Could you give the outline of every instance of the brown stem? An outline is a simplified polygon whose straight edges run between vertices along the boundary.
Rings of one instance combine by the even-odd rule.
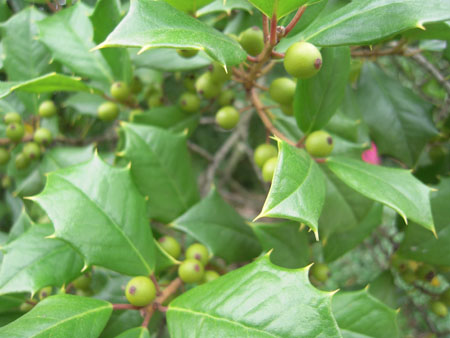
[[[278,52],[274,51],[272,51],[272,55],[274,58],[281,59],[285,57],[285,54],[283,53]]]
[[[258,59],[255,57],[248,55],[247,56],[247,60],[251,62],[258,62]]]
[[[304,13],[306,9],[306,6],[301,6],[303,7],[300,7],[291,21],[286,27],[285,29],[284,36],[288,35],[288,34],[296,25]]]
[[[141,308],[142,307],[138,307],[131,304],[113,304],[113,310],[140,310]]]
[[[156,294],[157,296],[161,295],[161,290],[159,285],[154,274],[152,273],[150,276],[150,278],[154,284],[156,289]]]
[[[270,37],[270,44],[272,47],[276,45],[278,41],[277,40],[277,18],[276,13],[274,13],[271,20]]]
[[[267,42],[269,35],[269,25],[268,18],[267,16],[263,14],[262,21],[263,32],[264,40],[265,44]]]

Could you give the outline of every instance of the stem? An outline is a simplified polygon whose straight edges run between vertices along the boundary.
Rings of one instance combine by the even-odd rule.
[[[157,296],[161,295],[161,290],[159,285],[154,274],[152,273],[150,276],[150,278],[154,284],[156,289],[156,294]]]
[[[276,45],[278,41],[277,40],[277,20],[276,13],[274,13],[271,20],[270,37],[270,44],[272,47]]]
[[[296,25],[302,16],[306,9],[306,6],[301,6],[303,7],[300,7],[291,21],[286,27],[285,29],[284,36],[288,35],[288,34]]]
[[[142,307],[138,307],[131,304],[113,304],[113,310],[140,310],[141,308]]]
[[[269,37],[269,27],[268,18],[264,13],[262,19],[263,34],[264,38],[264,42],[266,43]]]

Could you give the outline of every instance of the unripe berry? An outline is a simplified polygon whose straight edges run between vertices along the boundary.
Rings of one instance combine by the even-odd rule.
[[[84,290],[89,290],[92,278],[91,274],[89,273],[84,273],[84,274],[80,276],[73,281],[72,282],[73,286],[77,289]]]
[[[21,141],[25,133],[25,130],[23,125],[18,123],[13,123],[9,124],[6,130],[6,135],[10,140],[14,142],[17,142]]]
[[[235,93],[233,90],[229,89],[228,90],[222,91],[219,96],[218,101],[219,105],[223,107],[223,106],[227,106],[232,105],[233,102],[235,98]]]
[[[198,54],[199,50],[195,49],[178,49],[176,50],[178,54],[178,55],[184,58],[188,58],[186,59],[192,58]]]
[[[139,94],[142,90],[143,86],[142,82],[138,76],[134,76],[131,83],[130,88],[131,93],[135,94]]]
[[[200,99],[196,94],[188,92],[186,92],[180,96],[179,101],[180,106],[183,111],[189,112],[191,113],[198,112],[201,103]]]
[[[196,90],[199,95],[207,99],[210,99],[215,97],[219,95],[221,89],[221,85],[213,81],[211,77],[211,72],[207,72],[203,74],[196,80],[195,85]]]
[[[10,112],[6,114],[5,113],[4,120],[5,124],[7,124],[16,123],[21,124],[22,120],[21,115],[15,112]]]
[[[260,28],[255,26],[248,29],[242,32],[239,36],[239,42],[245,51],[252,56],[256,56],[262,52],[264,48],[264,40],[263,33]]]
[[[4,148],[0,148],[0,165],[4,165],[4,164],[8,163],[9,159],[10,159],[10,155],[9,151]]]
[[[131,91],[127,84],[123,82],[115,82],[111,85],[110,89],[110,93],[112,97],[120,102],[124,102],[128,100],[130,96]]]
[[[211,67],[211,80],[217,83],[223,83],[231,79],[231,73],[230,71],[226,72],[223,66],[217,62],[214,62]]]
[[[180,256],[181,252],[181,248],[179,243],[178,243],[176,239],[170,236],[164,236],[160,238],[159,238],[158,242],[165,251],[174,258],[176,259]]]
[[[293,116],[294,114],[294,110],[292,102],[291,104],[283,105],[280,106],[281,109],[284,114],[288,116]]]
[[[278,158],[276,157],[272,157],[266,161],[262,168],[262,174],[263,180],[267,182],[271,182],[273,178],[277,166],[278,160]]]
[[[321,282],[324,282],[328,280],[330,273],[330,271],[327,265],[322,263],[315,263],[311,268],[310,272],[313,277],[317,280]]]
[[[322,57],[320,51],[313,44],[306,42],[297,42],[289,47],[285,54],[284,61],[284,66],[287,72],[291,75],[298,78],[304,79],[309,78],[313,76],[321,69],[322,65]]]
[[[186,89],[191,92],[196,92],[195,86],[196,78],[194,74],[189,74],[191,75],[186,76],[183,81],[183,84]]]
[[[202,264],[202,263],[195,259],[187,259],[179,266],[178,270],[178,274],[182,281],[186,283],[194,283],[199,282],[202,280],[204,273],[204,268]]]
[[[41,153],[40,146],[35,142],[29,142],[25,144],[23,149],[22,152],[31,160],[33,160],[40,157]]]
[[[207,248],[203,245],[199,243],[197,243],[190,245],[187,249],[185,255],[187,259],[195,259],[201,262],[204,267],[208,262],[210,257],[209,256],[209,252]]]
[[[53,101],[49,100],[45,100],[47,101],[43,101],[40,105],[38,111],[39,116],[46,118],[54,116],[57,112],[57,108]]]
[[[443,303],[439,301],[434,301],[430,303],[430,307],[433,313],[440,317],[445,317],[448,315],[448,311],[447,306]]]
[[[51,131],[45,128],[40,128],[35,131],[34,136],[33,138],[35,142],[41,145],[47,145],[51,143],[52,141],[52,135]]]
[[[203,283],[207,283],[212,281],[220,277],[220,274],[217,272],[213,270],[209,270],[205,271],[202,281]]]
[[[162,92],[157,91],[149,95],[147,100],[147,104],[149,108],[154,108],[158,107],[163,106],[164,102],[164,98]]]
[[[119,113],[119,109],[118,105],[112,102],[104,102],[99,106],[97,111],[99,119],[103,121],[108,122],[115,120],[118,117]]]
[[[146,306],[156,298],[156,288],[154,284],[148,277],[144,276],[139,276],[131,279],[128,283],[126,287],[126,291],[125,292],[127,300],[133,305],[138,306]]]
[[[238,124],[240,117],[239,113],[234,107],[230,106],[224,106],[226,107],[222,107],[216,114],[216,118],[215,116],[216,123],[224,129],[228,130],[232,129]]]
[[[312,133],[307,137],[305,143],[305,147],[307,151],[311,156],[316,157],[324,157],[329,156],[333,149],[333,140],[330,134],[324,131],[320,130]]]
[[[42,288],[39,292],[39,299],[41,300],[45,298],[46,298],[52,294],[52,287],[49,286],[47,287]]]
[[[33,305],[27,302],[25,302],[20,305],[19,310],[22,312],[26,312],[30,311],[33,307]]]
[[[274,146],[270,144],[266,143],[260,145],[255,149],[254,154],[254,160],[258,167],[262,168],[264,165],[270,158],[277,157],[277,148]]]
[[[15,165],[18,170],[20,170],[24,169],[28,167],[30,163],[30,160],[25,154],[21,153],[20,153],[16,156],[15,161]]]
[[[11,183],[11,179],[10,177],[5,175],[5,176],[2,177],[1,184],[2,188],[7,189],[10,187],[12,182]]]
[[[282,77],[274,80],[271,84],[269,89],[269,93],[271,98],[278,103],[285,105],[292,104],[294,97],[296,86],[296,82],[291,79],[286,77]]]

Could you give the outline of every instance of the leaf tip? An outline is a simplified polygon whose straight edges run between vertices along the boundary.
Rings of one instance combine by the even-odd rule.
[[[82,273],[86,272],[89,267],[89,265],[87,261],[85,261],[84,264],[83,268],[81,270]]]
[[[417,28],[425,31],[426,29],[421,22],[417,22],[415,27]]]
[[[57,238],[56,232],[52,234],[43,238],[47,239],[53,239]]]
[[[89,52],[93,52],[97,50],[101,49],[105,47],[104,43],[102,43],[90,49]]]
[[[341,290],[338,288],[338,289],[328,292],[328,293],[330,296],[331,297],[332,297]]]

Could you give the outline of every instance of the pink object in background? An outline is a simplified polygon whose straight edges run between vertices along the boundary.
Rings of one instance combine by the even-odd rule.
[[[376,165],[380,165],[381,163],[380,157],[379,157],[378,153],[377,148],[374,142],[371,143],[371,148],[367,150],[362,153],[362,160],[368,163]]]

